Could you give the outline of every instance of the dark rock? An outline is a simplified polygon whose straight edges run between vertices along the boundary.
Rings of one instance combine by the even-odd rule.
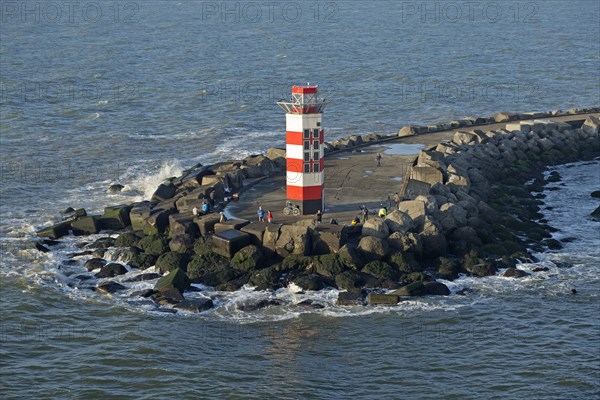
[[[97,290],[100,291],[108,293],[114,293],[118,291],[124,290],[127,288],[126,287],[116,282],[106,282],[108,283],[104,283],[97,286]]]
[[[407,273],[416,272],[422,271],[422,268],[416,260],[412,254],[408,253],[403,254],[398,251],[390,256],[389,263],[401,272]]]
[[[157,273],[145,273],[132,277],[122,281],[126,283],[135,282],[146,281],[161,278],[159,277],[163,276]]]
[[[400,288],[391,293],[400,296],[419,296],[427,294],[426,288],[422,281],[416,281]]]
[[[60,242],[60,241],[49,239],[42,239],[41,242],[45,245],[49,246],[53,246],[59,244]]]
[[[483,277],[488,276],[495,275],[497,271],[497,267],[493,263],[489,262],[485,262],[483,263],[470,266],[465,266],[465,270],[471,274],[476,276]]]
[[[140,241],[140,237],[133,232],[127,232],[120,234],[116,239],[114,244],[118,247],[131,247],[136,246],[139,241]]]
[[[600,200],[600,190],[596,190],[591,193],[591,197],[595,198],[599,198]]]
[[[598,221],[600,221],[600,206],[599,206],[590,214],[593,220]]]
[[[549,268],[547,267],[537,267],[532,270],[534,272],[542,272],[549,271]]]
[[[321,309],[325,308],[325,306],[321,304],[313,302],[312,300],[308,299],[295,304],[298,307],[302,307],[314,309]]]
[[[157,304],[161,305],[172,304],[176,304],[181,302],[185,300],[182,293],[179,289],[173,287],[169,287],[159,291],[151,296],[151,297]]]
[[[460,263],[456,260],[440,257],[439,260],[439,264],[438,275],[443,279],[449,280],[453,280],[457,278],[460,271]]]
[[[154,266],[158,257],[150,254],[141,253],[132,257],[127,264],[133,268],[144,270],[153,266]]]
[[[277,301],[272,299],[263,299],[256,302],[250,302],[237,305],[238,310],[246,312],[256,311],[270,306],[275,306],[281,304]]]
[[[567,262],[563,262],[552,260],[551,261],[552,263],[556,265],[557,268],[572,268],[575,266],[572,264]]]
[[[345,266],[351,269],[360,269],[365,265],[365,261],[362,255],[355,246],[348,243],[343,246],[339,249],[338,255]]]
[[[250,235],[236,230],[230,229],[214,235],[212,239],[212,250],[216,253],[224,257],[231,258],[236,253],[244,247],[249,245],[251,243],[251,239]]]
[[[143,290],[135,291],[131,293],[130,297],[142,297],[147,298],[159,292],[153,289],[145,289]]]
[[[503,274],[502,276],[505,277],[516,278],[520,278],[531,275],[525,271],[515,268],[508,268]]]
[[[136,245],[141,248],[147,254],[159,256],[164,253],[169,251],[168,243],[168,239],[161,235],[152,235],[142,238]]]
[[[167,275],[160,278],[155,285],[155,289],[161,292],[174,288],[183,293],[184,291],[189,289],[191,284],[190,280],[184,271],[178,268],[172,271]]]
[[[177,188],[176,186],[170,183],[165,184],[160,184],[152,196],[151,201],[158,203],[171,198],[175,195]]]
[[[37,232],[37,235],[43,237],[47,237],[51,239],[57,239],[66,235],[69,233],[70,223],[68,222],[62,222],[42,229]]]
[[[295,284],[304,290],[317,291],[323,289],[328,286],[328,281],[324,277],[314,274],[309,274],[305,275],[300,275],[293,279],[293,283]]]
[[[361,291],[349,291],[345,292],[339,292],[336,304],[339,306],[361,306],[365,304],[365,297]]]
[[[174,307],[175,309],[193,312],[202,312],[210,309],[214,307],[213,301],[209,298],[196,298],[194,299],[186,299],[176,304]]]
[[[545,239],[543,242],[549,249],[554,250],[558,250],[562,248],[563,247],[561,243],[557,240],[555,239]]]
[[[94,275],[97,278],[106,278],[124,274],[128,272],[126,268],[122,264],[116,263],[110,263],[101,267],[100,271]]]
[[[107,249],[114,246],[115,244],[115,239],[111,237],[104,237],[98,239],[92,243],[86,246],[86,248],[99,249]]]
[[[185,272],[189,259],[189,255],[181,253],[173,252],[169,251],[159,256],[156,262],[155,266],[158,271],[162,274],[172,271],[176,269],[181,269]]]
[[[362,287],[365,281],[363,276],[361,273],[354,271],[348,270],[335,275],[335,282],[338,289],[344,289],[349,290]]]
[[[104,207],[104,212],[102,216],[98,218],[97,222],[100,229],[117,230],[124,228],[130,225],[129,213],[131,209],[131,205],[117,205],[117,206]]]
[[[71,253],[67,254],[67,257],[70,258],[74,258],[83,256],[90,255],[93,253],[91,250],[88,250],[84,251],[75,253]]]
[[[231,267],[246,272],[266,267],[265,258],[261,249],[253,244],[248,246],[244,247],[235,253],[231,261]]]
[[[131,261],[135,259],[142,251],[136,247],[130,247],[128,248],[117,248],[113,253],[112,258],[122,263],[130,265]]]
[[[202,255],[197,255],[192,258],[187,265],[187,272],[190,279],[195,283],[202,283],[210,286],[214,286],[235,278],[240,275],[240,272],[229,267],[229,263],[227,259],[212,252]]]
[[[185,253],[192,252],[195,244],[196,240],[192,235],[186,234],[174,236],[169,243],[169,247],[172,251],[180,253]]]
[[[88,260],[87,260],[84,265],[85,268],[89,271],[90,271],[101,268],[106,265],[107,261],[103,259],[99,258],[93,258]]]
[[[249,281],[250,285],[256,286],[256,290],[273,290],[279,287],[280,272],[271,267],[258,270],[251,274]]]
[[[121,192],[124,187],[123,185],[118,184],[114,184],[109,186],[108,191],[109,193],[113,194]]]
[[[365,261],[372,261],[381,260],[389,254],[390,250],[387,241],[378,237],[372,236],[363,236],[360,241],[358,247]]]
[[[414,272],[402,276],[402,280],[408,283],[417,282],[417,281],[426,282],[430,282],[435,280],[429,275],[425,273],[421,272]]]
[[[448,287],[444,284],[440,282],[432,281],[433,282],[428,282],[424,283],[425,290],[428,295],[441,295],[446,296],[450,294],[450,291]]]
[[[561,178],[558,172],[556,171],[552,171],[554,172],[551,172],[546,180],[546,182],[550,182],[554,183],[556,182],[560,182]]]
[[[367,297],[367,301],[369,305],[396,305],[399,301],[399,296],[395,294],[384,294],[374,293],[370,293]]]
[[[35,248],[39,251],[45,253],[50,251],[50,249],[43,245],[40,241],[36,241],[35,244]]]
[[[388,279],[396,282],[399,278],[399,271],[395,268],[385,262],[381,261],[372,261],[366,265],[361,271],[372,275],[380,279]]]
[[[456,292],[456,295],[463,296],[464,296],[468,293],[466,292],[472,291],[468,288],[464,288]]]
[[[99,230],[96,218],[91,216],[82,216],[71,222],[71,227],[73,234],[78,236],[85,235],[96,234]]]
[[[346,269],[341,260],[337,254],[327,254],[325,255],[318,256],[313,259],[315,271],[320,275],[330,278],[334,278],[338,274]]]
[[[281,271],[287,271],[294,270],[303,271],[308,269],[313,264],[313,260],[311,257],[296,255],[292,255],[283,259],[282,263],[276,267]]]

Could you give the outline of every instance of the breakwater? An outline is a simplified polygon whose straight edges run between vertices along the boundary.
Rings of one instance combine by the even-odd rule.
[[[306,219],[293,224],[266,224],[241,220],[222,221],[216,212],[196,219],[191,211],[205,200],[215,200],[213,211],[222,210],[234,194],[284,169],[285,159],[280,151],[273,149],[266,154],[207,166],[197,166],[159,186],[150,201],[106,208],[102,216],[86,216],[84,210],[73,210],[72,219],[40,231],[39,235],[57,239],[70,232],[77,235],[95,234],[100,230],[120,233],[85,244],[82,253],[72,255],[84,265],[81,281],[98,280],[95,289],[114,293],[126,290],[128,281],[118,278],[133,269],[153,269],[134,278],[153,282],[153,287],[130,294],[152,299],[157,305],[199,311],[213,307],[213,298],[186,300],[184,294],[195,283],[213,287],[220,291],[236,290],[246,284],[263,291],[293,285],[300,290],[317,290],[330,286],[347,290],[340,293],[339,304],[363,304],[367,295],[369,304],[394,304],[406,296],[449,293],[447,287],[434,279],[452,279],[461,273],[483,276],[495,274],[501,267],[514,276],[523,275],[515,266],[519,259],[528,258],[527,247],[539,245],[558,246],[546,238],[549,226],[536,221],[536,200],[522,185],[527,182],[533,192],[545,184],[540,174],[544,166],[593,157],[598,154],[598,120],[590,116],[581,127],[559,122],[533,121],[509,124],[506,130],[457,132],[451,140],[425,149],[415,159],[404,191],[405,199],[386,218],[372,219],[358,226],[316,224]],[[378,143],[390,139],[372,134],[346,138],[329,144],[328,152],[345,150],[367,143]],[[400,136],[424,134],[418,127],[406,127],[399,131]],[[40,251],[46,251],[52,242],[39,243]],[[517,117],[499,115],[496,119]],[[440,124],[440,130],[449,124]]]

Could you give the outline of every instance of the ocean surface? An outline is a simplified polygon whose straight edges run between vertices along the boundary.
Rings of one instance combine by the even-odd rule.
[[[521,112],[596,106],[600,103],[600,4],[592,1],[463,2],[343,1],[215,2],[211,1],[51,2],[15,1],[0,4],[0,256],[0,396],[4,399],[274,398],[547,399],[590,399],[600,397],[600,225],[587,217],[599,204],[589,193],[600,188],[600,161],[555,166],[563,179],[546,192],[544,216],[558,230],[554,237],[565,240],[563,250],[535,254],[541,262],[519,266],[528,271],[544,265],[550,269],[519,280],[497,276],[480,279],[465,277],[447,283],[453,293],[468,286],[468,295],[408,300],[395,307],[336,307],[336,290],[300,294],[285,288],[273,294],[248,291],[219,295],[216,308],[204,314],[164,313],[126,295],[144,285],[130,286],[124,295],[114,297],[89,290],[73,277],[83,272],[83,260],[68,266],[67,254],[76,250],[76,239],[66,239],[54,253],[41,254],[32,248],[34,231],[59,219],[59,211],[71,206],[98,212],[106,205],[148,198],[161,181],[194,164],[241,157],[284,144],[285,117],[274,102],[289,95],[291,84],[316,83],[321,94],[332,99],[323,119],[328,141],[348,134],[393,133],[406,123],[426,124],[505,111]],[[240,312],[237,306],[274,296],[284,304],[253,312]],[[308,298],[325,306],[317,310],[294,305]],[[126,185],[126,192],[110,195],[106,190],[113,182]],[[207,287],[194,296],[211,294]]]

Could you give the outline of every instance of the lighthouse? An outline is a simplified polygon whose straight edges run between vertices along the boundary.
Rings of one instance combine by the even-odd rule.
[[[291,99],[287,101],[283,100],[276,103],[286,112],[286,185],[287,200],[294,206],[298,206],[302,215],[308,215],[324,209],[324,131],[322,125],[322,116],[323,110],[327,104],[326,100],[318,98],[318,90],[316,85],[293,86]]]

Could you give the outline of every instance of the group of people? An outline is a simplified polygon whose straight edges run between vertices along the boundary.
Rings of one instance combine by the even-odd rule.
[[[259,206],[257,213],[258,215],[258,221],[261,222],[265,222],[265,210],[261,207],[263,206]],[[266,212],[266,216],[268,223],[272,223],[273,219],[273,214],[271,210],[267,210]]]

